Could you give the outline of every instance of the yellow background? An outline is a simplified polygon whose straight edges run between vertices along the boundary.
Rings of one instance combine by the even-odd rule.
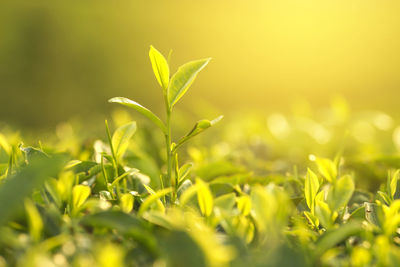
[[[212,62],[201,74],[182,100],[181,108],[191,107],[202,100],[218,107],[225,113],[240,108],[258,108],[267,112],[271,110],[286,111],[294,100],[299,97],[308,101],[315,107],[328,104],[332,96],[343,95],[354,109],[383,109],[397,116],[398,110],[400,79],[400,0],[359,0],[311,1],[307,0],[189,1],[125,1],[3,1],[0,5],[0,120],[10,123],[19,123],[29,126],[50,125],[74,115],[87,116],[93,113],[106,114],[109,105],[105,101],[112,96],[125,96],[136,100],[158,111],[162,110],[161,92],[153,76],[148,56],[149,44],[153,45],[166,55],[172,49],[172,70],[189,60],[213,56]]]

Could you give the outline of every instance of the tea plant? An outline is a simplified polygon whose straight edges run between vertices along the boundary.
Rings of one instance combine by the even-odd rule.
[[[183,96],[187,91],[200,71],[204,69],[211,59],[209,58],[192,61],[180,66],[176,73],[170,79],[170,71],[168,62],[160,52],[151,45],[149,55],[154,74],[163,91],[164,102],[166,111],[166,121],[165,123],[157,116],[152,112],[135,101],[122,97],[114,97],[108,101],[112,103],[118,103],[129,107],[141,113],[153,122],[162,132],[165,136],[165,149],[167,160],[167,186],[172,186],[172,204],[176,200],[178,188],[182,184],[191,165],[185,165],[179,168],[178,163],[178,156],[177,152],[178,148],[192,138],[220,121],[223,117],[223,115],[213,120],[199,120],[189,132],[175,143],[172,139],[171,119],[174,106]]]
[[[0,266],[189,266],[194,267],[221,266],[400,266],[400,127],[394,128],[395,122],[387,113],[375,112],[351,114],[342,102],[316,114],[272,114],[268,116],[236,116],[223,127],[214,128],[214,138],[199,138],[196,145],[188,141],[219,121],[221,117],[211,121],[201,120],[179,140],[173,141],[171,123],[174,107],[200,72],[208,64],[209,58],[184,64],[170,79],[168,61],[151,46],[150,58],[156,78],[163,91],[166,113],[165,122],[148,109],[129,99],[119,97],[109,100],[132,108],[146,116],[165,136],[165,160],[159,160],[158,140],[146,126],[137,125],[126,111],[113,116],[115,130],[111,131],[107,121],[105,138],[96,140],[71,123],[61,125],[57,134],[43,142],[27,139],[6,127],[1,129],[0,138]],[[180,166],[178,160],[178,149],[185,152],[180,154],[180,159],[189,162]],[[366,138],[359,125],[370,131]],[[25,146],[21,140],[36,145]],[[163,178],[158,184],[160,172]]]

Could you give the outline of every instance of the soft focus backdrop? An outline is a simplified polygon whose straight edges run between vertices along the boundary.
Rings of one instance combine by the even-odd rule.
[[[150,43],[166,55],[171,48],[173,70],[186,61],[210,56],[214,59],[194,84],[179,106],[183,109],[206,103],[217,107],[225,114],[238,109],[258,109],[267,112],[273,110],[284,111],[289,109],[295,99],[303,99],[315,107],[326,105],[332,96],[343,95],[354,109],[381,109],[397,117],[400,82],[400,0],[363,0],[311,1],[307,0],[189,1],[127,1],[34,1],[2,0],[0,6],[0,121],[26,127],[50,127],[73,116],[87,117],[96,114],[108,114],[110,107],[106,99],[115,96],[124,96],[137,100],[157,111],[162,111],[162,99],[148,59],[148,50]]]

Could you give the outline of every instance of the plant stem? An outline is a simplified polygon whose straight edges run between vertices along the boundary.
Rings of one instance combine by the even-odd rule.
[[[172,150],[171,125],[171,111],[167,106],[167,120],[166,124],[167,130],[167,134],[165,135],[166,139],[167,159],[167,175],[168,183],[167,181],[168,186],[173,186],[174,181],[173,180],[172,173],[173,163]],[[172,193],[172,204],[174,201],[175,189],[174,187],[174,191]]]
[[[175,201],[176,193],[175,183],[172,176],[173,160],[172,142],[171,125],[171,115],[172,111],[168,103],[168,98],[166,94],[164,94],[165,105],[166,109],[167,117],[167,122],[166,124],[167,128],[167,132],[165,135],[165,143],[167,151],[167,177],[168,181],[167,182],[168,186],[172,186],[173,187],[173,191],[171,193],[171,201],[172,205]]]
[[[114,179],[115,179],[119,176],[118,171],[118,164],[117,159],[113,146],[112,142],[112,138],[110,132],[107,119],[105,122],[107,134],[108,139],[112,155],[113,162],[112,162],[114,169]],[[120,188],[118,183],[116,185],[118,199],[120,196]]]

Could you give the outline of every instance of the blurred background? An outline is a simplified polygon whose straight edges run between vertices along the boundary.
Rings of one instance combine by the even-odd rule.
[[[110,110],[107,99],[114,96],[130,97],[161,114],[163,110],[161,91],[153,75],[148,56],[149,45],[153,45],[165,55],[172,49],[172,71],[189,60],[213,56],[212,62],[201,74],[178,106],[182,110],[206,105],[214,107],[227,116],[233,111],[252,110],[286,112],[298,98],[312,107],[320,107],[329,104],[333,96],[343,96],[353,110],[380,109],[396,117],[400,114],[398,107],[400,82],[400,0],[347,1],[275,0],[165,1],[134,1],[130,0],[106,1],[63,1],[37,0],[33,1],[3,0],[0,5],[0,121],[20,127],[33,128],[47,128],[75,116],[86,118],[96,115],[101,123]]]

